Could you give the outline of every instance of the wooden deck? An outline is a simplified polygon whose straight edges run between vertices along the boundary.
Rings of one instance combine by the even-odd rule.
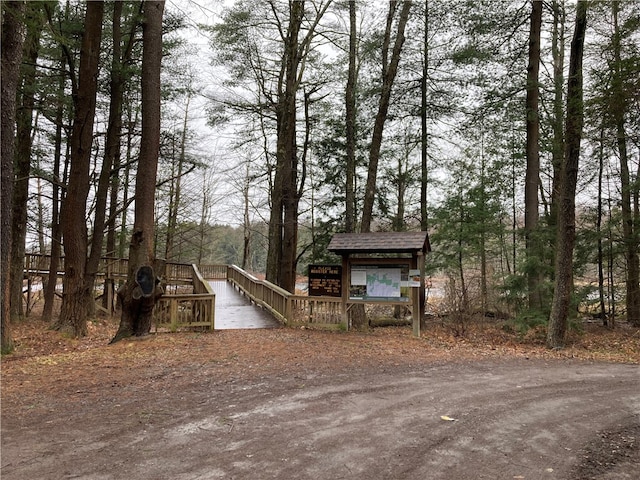
[[[241,293],[230,283],[225,280],[208,281],[213,288],[216,295],[215,318],[215,329],[241,329],[274,328],[279,327],[280,323],[269,313],[260,307],[249,301],[247,297]]]

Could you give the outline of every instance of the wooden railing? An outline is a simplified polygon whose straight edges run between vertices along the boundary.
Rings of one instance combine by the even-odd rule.
[[[128,270],[129,264],[127,258],[102,257],[99,262],[98,271],[98,276],[112,279],[125,278],[128,276]],[[185,282],[190,283],[192,278],[193,264],[170,262],[166,262],[164,277],[168,283],[180,283]],[[25,255],[24,268],[25,274],[42,275],[48,274],[50,261],[50,255],[28,253]],[[58,275],[63,275],[65,267],[64,260],[64,256],[60,256],[57,271]]]
[[[193,264],[186,264],[170,262],[166,262],[165,275],[166,281],[170,283],[177,282],[190,282],[193,278]]]
[[[287,324],[290,317],[289,303],[288,298],[291,294],[285,290],[265,280],[261,280],[234,265],[227,267],[227,280],[240,290],[255,303],[269,311],[282,323]]]
[[[50,259],[50,255],[45,255],[26,253],[24,261],[24,270],[25,274],[45,274],[49,272]],[[60,257],[58,265],[58,274],[64,272],[64,257]]]
[[[291,295],[289,299],[291,305],[290,309],[291,313],[291,325],[307,325],[322,328],[346,328],[343,322],[342,309],[342,299],[337,297],[317,296]]]
[[[265,280],[261,280],[238,267],[233,265],[195,265],[167,262],[165,276],[167,283],[173,285],[191,285],[193,293],[164,294],[157,303],[154,312],[156,328],[166,328],[172,331],[185,327],[202,327],[215,329],[215,295],[208,280],[227,280],[257,305],[269,311],[283,324],[293,326],[306,325],[324,328],[347,328],[343,323],[342,298],[318,296],[295,295]],[[126,278],[128,271],[128,260],[109,257],[102,257],[100,265],[100,275],[109,278]],[[25,274],[42,275],[48,273],[50,255],[28,254],[25,257]],[[64,271],[64,257],[60,257],[59,274]]]
[[[342,306],[341,298],[332,297],[295,295],[265,280],[260,280],[236,266],[228,266],[227,275],[228,280],[254,302],[269,311],[285,325],[305,325],[334,328],[347,328],[343,325]]]
[[[210,280],[227,280],[227,271],[228,265],[224,264],[219,264],[217,265],[198,265],[198,268],[203,278]]]
[[[191,267],[192,275],[192,280],[193,290],[195,294],[204,294],[215,295],[212,287],[208,281],[204,277],[199,270],[198,266],[192,263]]]
[[[126,278],[128,274],[128,259],[117,258],[113,257],[102,257],[99,264],[98,271],[104,273],[105,278],[113,279],[120,278]],[[61,266],[62,270],[64,271],[64,265]],[[64,256],[60,259],[64,262]]]
[[[193,293],[187,294],[166,294],[159,298],[154,309],[154,321],[156,329],[167,328],[172,331],[176,331],[180,328],[206,327],[214,331],[215,325],[215,294],[211,286],[202,276],[197,266],[194,264],[189,267],[190,271]],[[180,273],[184,273],[184,269],[179,269]]]
[[[156,330],[166,328],[174,332],[181,328],[185,328],[202,327],[214,330],[215,326],[215,294],[183,294],[175,295],[164,295],[157,301],[154,311],[154,322]]]

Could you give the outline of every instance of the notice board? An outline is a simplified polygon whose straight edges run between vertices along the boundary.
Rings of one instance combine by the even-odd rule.
[[[308,294],[312,296],[325,296],[340,297],[342,294],[342,266],[338,265],[309,265],[308,274]]]
[[[364,265],[352,264],[351,269],[349,295],[350,299],[355,300],[386,301],[394,301],[409,302],[409,292],[407,288],[410,285],[409,280],[409,265],[390,265],[386,264],[380,265]]]

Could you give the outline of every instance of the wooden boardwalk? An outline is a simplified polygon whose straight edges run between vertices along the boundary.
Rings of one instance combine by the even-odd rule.
[[[280,326],[279,322],[268,312],[248,300],[248,298],[233,287],[233,285],[225,280],[210,280],[209,282],[213,289],[216,295],[215,306],[215,329],[242,329],[275,328]]]
[[[293,294],[265,280],[260,279],[234,265],[201,265],[166,262],[163,279],[170,286],[185,286],[181,289],[168,290],[157,302],[154,313],[156,329],[173,331],[194,327],[221,329],[241,329],[274,328],[283,325],[297,326],[312,325],[319,328],[348,329],[345,320],[345,306],[341,298],[324,296],[313,296]],[[30,253],[25,255],[25,273],[27,280],[27,306],[31,305],[30,297],[33,283],[40,277],[46,276],[49,270],[50,256]],[[125,278],[128,271],[128,259],[104,257],[100,266],[103,278],[118,279]],[[61,256],[58,268],[58,277],[62,275],[64,260]],[[111,297],[107,313],[115,311],[115,303]]]

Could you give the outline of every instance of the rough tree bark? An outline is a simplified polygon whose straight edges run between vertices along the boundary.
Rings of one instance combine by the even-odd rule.
[[[299,87],[298,70],[301,59],[298,37],[304,16],[304,1],[291,2],[291,10],[288,34],[285,50],[286,73],[284,79],[284,89],[280,109],[278,140],[278,157],[282,156],[284,166],[282,170],[283,196],[282,257],[279,286],[290,292],[295,292],[298,226],[298,162],[296,98]]]
[[[66,175],[60,175],[63,143],[62,139],[63,125],[66,110],[65,103],[60,101],[56,108],[55,118],[54,157],[52,195],[51,234],[51,245],[48,280],[44,288],[44,302],[42,318],[48,322],[52,321],[59,266],[62,249],[62,236],[59,213],[61,201],[64,197],[62,185],[66,184]],[[60,74],[56,94],[58,98],[63,99],[65,90],[65,76]],[[60,71],[64,71],[65,57],[62,53],[60,61]],[[65,165],[69,163],[66,157]]]
[[[428,80],[429,54],[429,9],[428,0],[425,0],[424,23],[423,48],[423,64],[420,89],[421,91],[421,106],[420,110],[421,126],[421,175],[420,190],[421,230],[428,231],[428,203],[427,198],[429,177],[428,162]]]
[[[549,251],[546,260],[547,265],[551,268],[554,262],[554,252],[559,200],[559,187],[560,173],[563,161],[565,143],[564,138],[564,88],[565,32],[566,14],[564,2],[552,1],[553,22],[551,48],[553,60],[553,68],[554,90],[552,128],[553,133],[552,160],[553,177],[550,204],[545,206],[548,213],[547,219],[549,235],[545,245]]]
[[[383,136],[384,125],[386,121],[392,88],[396,75],[402,48],[405,39],[404,32],[407,23],[412,2],[408,1],[403,2],[402,9],[399,17],[395,41],[390,60],[388,57],[391,40],[393,19],[396,11],[396,1],[390,1],[382,52],[382,78],[381,93],[378,105],[378,109],[375,119],[371,144],[368,157],[369,161],[361,224],[361,233],[371,232],[371,227],[373,212],[373,207],[377,189],[377,170]],[[350,312],[350,320],[353,328],[359,330],[368,328],[368,322],[363,305],[355,305]]]
[[[298,37],[304,12],[304,1],[290,2],[290,11],[288,27],[284,39],[284,49],[278,87],[278,104],[276,108],[277,136],[276,168],[272,193],[271,217],[269,223],[269,250],[267,262],[266,279],[288,290],[290,282],[285,273],[290,266],[291,257],[287,249],[294,248],[294,256],[297,247],[293,233],[297,228],[297,208],[295,217],[291,211],[292,203],[298,201],[294,198],[297,191],[296,97],[299,85],[298,76],[298,67],[300,62],[299,41]]]
[[[525,232],[527,257],[528,297],[529,309],[540,310],[543,304],[541,287],[543,279],[541,272],[542,252],[538,230],[539,210],[538,191],[540,167],[539,148],[539,78],[540,56],[540,42],[543,4],[542,0],[533,0],[530,21],[529,48],[529,61],[527,71],[526,113],[526,160],[527,158],[525,181]]]
[[[22,277],[24,265],[29,189],[29,179],[31,167],[32,135],[32,124],[35,99],[36,63],[38,56],[40,40],[44,19],[41,5],[35,2],[29,2],[25,11],[27,32],[23,48],[23,59],[21,70],[20,90],[18,94],[19,106],[16,112],[17,122],[14,168],[15,179],[13,197],[12,245],[11,278],[18,279]],[[12,318],[24,316],[22,293],[23,286],[21,281],[12,281],[11,305]]]
[[[287,29],[280,32],[283,43],[282,63],[278,81],[278,98],[276,108],[277,136],[276,168],[271,196],[271,216],[269,222],[269,242],[266,275],[267,280],[274,283],[291,292],[295,291],[295,284],[297,261],[298,216],[300,193],[304,178],[298,179],[298,148],[296,138],[297,107],[296,100],[304,69],[303,64],[307,55],[318,24],[331,2],[321,2],[316,6],[315,15],[305,32],[304,36],[299,38],[305,18],[305,1],[289,2],[289,19]],[[269,2],[272,10],[276,10],[275,2]]]
[[[10,331],[11,287],[10,275],[12,214],[12,200],[14,176],[13,171],[13,164],[15,143],[16,95],[19,76],[19,68],[22,56],[22,48],[24,40],[24,26],[23,17],[26,3],[21,2],[2,2],[2,39],[0,81],[1,98],[0,121],[0,147],[1,169],[0,192],[0,283],[1,287],[0,304],[0,319],[1,349],[2,353],[11,352],[13,345]],[[22,283],[22,273],[19,279],[13,279]]]
[[[547,334],[547,346],[551,348],[564,347],[573,288],[573,254],[576,233],[575,218],[575,198],[584,112],[583,95],[582,63],[587,17],[587,1],[578,1],[576,9],[576,20],[571,48],[567,96],[567,115],[565,131],[565,147],[564,158],[560,177],[555,268],[554,294]]]
[[[402,48],[405,39],[404,32],[412,5],[412,1],[404,1],[399,17],[395,41],[393,47],[391,58],[387,61],[391,38],[391,30],[395,9],[396,2],[391,0],[383,48],[383,63],[381,93],[378,105],[378,109],[375,120],[368,160],[369,160],[361,226],[361,232],[370,232],[373,212],[373,207],[377,189],[377,172],[385,122],[386,122],[392,88],[396,76]]]
[[[356,10],[356,4],[355,0],[349,0],[349,58],[348,75],[345,93],[345,106],[346,152],[346,165],[345,212],[345,232],[350,233],[355,232],[356,218],[355,207],[356,203],[355,198],[356,145],[356,109],[357,53],[356,49],[357,43]]]
[[[121,44],[122,40],[122,23],[123,1],[115,1],[113,6],[112,25],[112,36],[113,48],[110,78],[110,92],[109,117],[105,142],[105,153],[98,182],[98,186],[95,198],[96,203],[90,252],[85,273],[85,282],[90,286],[87,290],[92,296],[104,244],[104,232],[107,219],[107,201],[109,194],[113,169],[114,165],[119,163],[120,153],[120,142],[122,127],[122,108],[125,84],[128,78],[124,66],[130,62],[133,46],[137,39],[135,33],[139,18],[136,14],[131,20],[131,25],[124,51]],[[109,299],[114,288],[112,279],[106,277],[104,287],[104,295],[103,302]],[[91,298],[86,301],[94,304]],[[110,310],[112,305],[106,305]]]
[[[146,335],[150,332],[154,305],[163,292],[158,279],[158,268],[154,268],[154,217],[155,195],[160,138],[160,117],[161,95],[160,80],[162,53],[162,20],[164,8],[164,1],[148,1],[143,4],[143,47],[142,70],[142,134],[138,167],[138,171],[145,173],[136,177],[135,198],[135,217],[132,237],[129,249],[129,270],[127,282],[117,291],[122,305],[122,310],[119,328],[111,343],[127,337]]]
[[[66,196],[61,209],[61,224],[65,257],[65,274],[63,284],[63,296],[60,317],[54,324],[53,328],[75,337],[86,336],[87,330],[88,300],[91,294],[85,278],[88,244],[88,235],[85,214],[90,185],[91,150],[93,141],[93,129],[96,103],[97,83],[104,5],[103,1],[87,2],[83,37],[81,48],[77,90],[74,95],[75,112],[71,138],[71,164]]]
[[[633,189],[639,189],[633,186],[633,182],[629,167],[629,156],[627,150],[627,138],[625,122],[625,114],[630,103],[625,96],[625,87],[623,83],[621,41],[621,28],[618,21],[620,1],[611,2],[614,21],[613,46],[613,63],[612,70],[613,76],[611,88],[613,98],[610,104],[612,117],[615,124],[617,146],[620,165],[621,197],[621,204],[625,257],[626,261],[626,295],[625,300],[627,321],[635,327],[640,327],[640,259],[639,254],[640,236],[637,231],[640,227],[634,217],[631,197]]]

